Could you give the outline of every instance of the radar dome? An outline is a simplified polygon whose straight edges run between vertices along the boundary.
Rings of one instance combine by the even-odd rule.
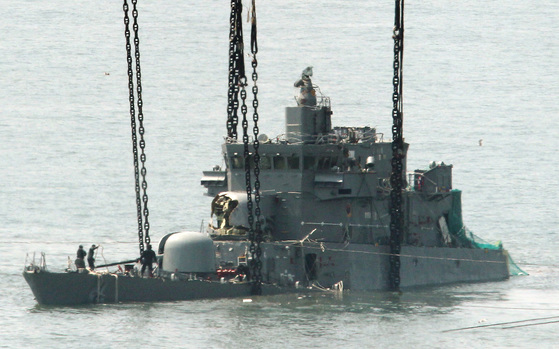
[[[170,272],[216,272],[215,259],[215,248],[212,240],[207,234],[196,232],[178,232],[168,236],[162,247],[164,248],[163,263],[163,270]]]

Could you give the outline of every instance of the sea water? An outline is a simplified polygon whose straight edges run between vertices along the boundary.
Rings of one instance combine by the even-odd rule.
[[[58,348],[63,347],[103,348],[170,347],[212,348],[369,347],[390,348],[556,347],[559,322],[558,223],[559,180],[557,175],[559,68],[559,4],[555,1],[407,1],[406,6],[404,70],[404,137],[410,145],[407,170],[425,169],[432,160],[453,164],[454,187],[463,190],[464,222],[478,235],[490,242],[501,241],[521,268],[531,275],[500,282],[427,288],[396,294],[383,292],[257,297],[250,303],[239,299],[182,302],[55,307],[38,306],[21,274],[27,253],[45,251],[49,270],[63,270],[79,245],[100,244],[97,262],[135,258],[138,253],[122,3],[117,1],[4,1],[0,3],[0,243],[0,347]],[[139,1],[139,16],[151,237],[156,242],[167,233],[180,230],[199,230],[210,215],[210,201],[200,184],[201,172],[223,164],[220,147],[226,131],[229,7],[228,1],[207,0],[194,2]],[[393,2],[328,0],[257,1],[259,47],[258,70],[260,130],[271,138],[283,134],[283,107],[294,105],[294,84],[305,67],[314,66],[313,82],[332,100],[333,125],[373,126],[390,139],[391,107]]]

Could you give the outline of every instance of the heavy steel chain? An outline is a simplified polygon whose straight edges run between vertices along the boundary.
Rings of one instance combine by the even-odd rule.
[[[132,12],[134,20],[133,26],[136,64],[137,93],[138,119],[139,123],[138,126],[138,130],[140,137],[139,143],[141,151],[140,159],[142,167],[140,172],[142,176],[142,187],[143,193],[142,198],[143,204],[144,226],[144,240],[146,244],[150,244],[149,228],[150,228],[148,216],[149,218],[148,201],[146,175],[147,171],[145,165],[146,161],[145,148],[145,142],[144,138],[145,130],[143,124],[144,117],[143,112],[142,87],[141,82],[140,52],[139,43],[139,28],[138,21],[137,0],[132,0],[133,8],[133,12]]]
[[[253,208],[252,193],[251,170],[251,166],[253,159],[250,154],[249,140],[248,125],[248,121],[247,117],[248,109],[246,105],[246,100],[247,96],[246,91],[246,76],[241,79],[240,93],[241,97],[242,130],[243,134],[242,136],[244,148],[245,181],[247,198],[247,203],[249,231],[249,235],[250,245],[249,250],[254,262],[255,250],[255,242],[254,223]],[[254,281],[253,269],[251,264],[251,277]]]
[[[238,98],[239,92],[239,86],[241,77],[245,76],[244,59],[244,47],[242,32],[242,0],[231,0],[230,28],[229,41],[229,70],[228,93],[228,102],[227,113],[228,111],[227,125],[228,137],[231,139],[237,139],[238,112],[239,102]]]
[[[255,229],[251,243],[251,250],[254,250],[253,259],[253,294],[261,294],[262,273],[261,275],[262,263],[261,259],[262,253],[260,244],[263,240],[263,235],[260,218],[261,214],[260,203],[260,183],[259,178],[260,170],[259,142],[258,138],[259,134],[258,121],[259,121],[258,108],[258,88],[257,84],[258,76],[256,69],[258,64],[256,56],[258,51],[257,38],[257,30],[255,0],[252,0],[251,23],[251,42],[252,64],[253,71],[252,76],[253,85],[252,89],[253,95],[253,133],[254,137],[253,144],[254,156],[253,154],[254,166],[254,190],[255,212]]]
[[[257,82],[258,76],[256,72],[257,63],[256,54],[258,50],[256,38],[256,22],[255,1],[252,2],[251,21],[251,52],[253,57],[252,64],[253,69],[252,76],[253,85],[252,90],[254,98],[252,104],[254,109],[253,116],[254,125],[252,131],[254,138],[252,145],[253,154],[251,154],[249,134],[249,123],[247,118],[248,110],[246,102],[247,96],[247,81],[244,64],[244,46],[242,26],[242,0],[231,0],[230,29],[229,66],[228,113],[227,125],[228,137],[231,141],[237,138],[238,110],[239,106],[239,93],[241,98],[242,132],[242,137],[244,149],[245,177],[249,231],[248,236],[250,242],[249,251],[251,255],[250,272],[253,285],[252,294],[261,294],[261,284],[262,280],[261,273],[262,264],[261,259],[262,253],[260,245],[263,239],[260,220],[261,213],[260,206],[260,195],[259,166],[260,162],[258,137],[259,133],[258,124],[258,101],[257,97],[258,91]],[[251,169],[254,170],[254,203],[252,197],[253,193]]]
[[[128,14],[129,8],[127,1],[124,0],[123,8],[124,12],[125,36],[126,41],[127,61],[128,65],[129,95],[130,115],[131,119],[133,154],[134,161],[135,181],[136,203],[137,210],[138,232],[140,254],[144,251],[143,236],[143,223],[142,208],[140,184],[140,180],[137,143],[136,120],[135,109],[134,80],[132,61],[129,24],[130,22]]]
[[[392,97],[393,103],[393,108],[392,115],[393,119],[392,134],[392,171],[390,180],[391,186],[391,203],[390,242],[390,285],[393,290],[398,290],[400,283],[400,252],[401,250],[400,241],[403,234],[403,217],[402,200],[403,178],[403,160],[404,156],[403,129],[402,78],[403,49],[404,31],[404,0],[395,0],[395,18],[393,40],[394,38],[394,58],[393,93]]]
[[[254,160],[254,156],[251,156],[250,151],[249,142],[248,121],[247,117],[248,109],[246,103],[247,94],[246,93],[246,77],[242,77],[240,89],[241,101],[242,127],[243,135],[245,174],[245,182],[246,186],[248,219],[249,230],[248,234],[250,243],[249,250],[252,258],[249,263],[251,279],[253,283],[252,294],[260,294],[261,277],[257,265],[261,265],[260,260],[256,252],[257,247],[256,240],[257,235],[254,226],[255,218],[253,214],[252,186],[251,177],[251,166]]]
[[[146,172],[145,161],[146,163],[143,117],[143,113],[142,109],[143,105],[142,96],[140,58],[139,44],[137,0],[132,0],[133,7],[132,12],[133,20],[134,41],[136,72],[136,88],[138,113],[137,114],[138,124],[136,124],[136,116],[134,86],[134,77],[132,63],[133,61],[131,52],[132,48],[130,40],[130,28],[129,30],[130,19],[128,14],[129,10],[128,0],[124,0],[123,4],[125,31],[129,83],[129,98],[131,122],[133,150],[137,214],[138,224],[138,232],[140,255],[144,250],[144,240],[146,244],[150,244],[149,229],[149,211],[147,207],[148,202]],[[138,143],[140,148],[140,154],[138,157]],[[139,167],[139,162],[141,162],[141,170]],[[142,178],[140,185],[140,174]],[[138,134],[140,135],[138,141]]]

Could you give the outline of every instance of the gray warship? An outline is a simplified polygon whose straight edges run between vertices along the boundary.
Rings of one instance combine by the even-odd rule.
[[[332,103],[312,82],[312,67],[305,69],[295,85],[300,91],[293,104],[285,108],[285,134],[271,138],[258,132],[256,54],[256,35],[250,37],[253,60],[253,134],[249,134],[246,99],[240,0],[233,0],[231,22],[230,47],[228,134],[222,147],[223,165],[204,172],[201,182],[211,197],[211,220],[202,232],[176,232],[164,235],[157,249],[159,266],[154,277],[143,277],[133,270],[130,260],[109,264],[119,270],[102,272],[70,266],[66,272],[49,272],[43,257],[26,265],[23,274],[38,303],[61,305],[92,303],[166,301],[276,294],[286,292],[399,290],[422,286],[433,286],[453,283],[507,280],[514,265],[502,245],[487,244],[468,231],[462,222],[461,191],[452,188],[452,165],[441,162],[426,163],[425,168],[408,172],[406,165],[408,146],[402,138],[401,55],[403,48],[403,1],[397,1],[394,35],[395,49],[392,140],[387,140],[373,127],[334,126]],[[146,232],[142,232],[142,216],[140,216],[140,242],[150,243]],[[242,138],[235,133],[240,116],[243,130]],[[139,194],[138,167],[136,162],[136,189]],[[139,214],[142,208],[138,193]],[[251,23],[255,33],[256,19]]]

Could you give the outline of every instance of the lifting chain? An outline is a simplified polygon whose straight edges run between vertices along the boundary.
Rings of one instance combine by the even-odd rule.
[[[231,0],[230,30],[229,41],[229,78],[228,82],[227,133],[229,139],[237,139],[238,112],[239,102],[238,98],[241,81],[241,77],[245,77],[244,58],[242,20],[242,0]]]
[[[126,47],[127,54],[129,98],[131,122],[134,165],[137,214],[138,224],[138,231],[140,255],[144,252],[144,242],[150,245],[149,228],[149,218],[147,187],[145,161],[146,163],[143,117],[143,108],[141,78],[140,57],[139,45],[137,0],[131,0],[133,7],[132,11],[133,23],[136,72],[137,116],[135,106],[134,81],[132,52],[132,46],[130,40],[131,35],[130,30],[129,6],[126,0],[124,0],[123,6],[124,16]],[[138,143],[140,148],[140,155],[138,155]],[[141,170],[139,167],[139,162],[141,162]],[[137,118],[138,124],[135,123]],[[140,182],[140,174],[141,176],[141,185]]]
[[[260,220],[261,213],[260,206],[260,195],[259,166],[260,162],[258,137],[259,133],[258,122],[259,118],[258,111],[257,62],[256,55],[258,51],[257,42],[255,0],[252,1],[251,20],[251,35],[252,71],[253,115],[253,126],[252,133],[254,137],[251,154],[249,134],[248,108],[246,103],[247,95],[247,81],[244,64],[244,47],[242,25],[242,0],[231,0],[230,30],[228,111],[227,128],[229,140],[237,139],[237,134],[239,95],[241,99],[240,106],[242,118],[241,124],[243,133],[242,137],[244,148],[245,180],[246,188],[250,246],[249,251],[252,258],[249,265],[252,284],[252,293],[256,295],[262,294],[261,287],[262,279],[261,272],[262,264],[261,259],[262,253],[260,245],[263,239]],[[253,191],[251,169],[254,173],[254,203],[253,200]]]
[[[390,179],[391,187],[391,198],[390,247],[390,286],[392,290],[399,290],[400,280],[400,254],[401,248],[400,243],[403,232],[403,215],[402,202],[403,176],[403,159],[405,155],[403,139],[403,125],[402,82],[403,47],[404,33],[404,0],[395,0],[395,17],[393,38],[394,40],[394,58],[393,93],[392,97],[393,103],[393,107],[392,116],[393,120],[392,133],[392,170]]]
[[[259,177],[260,169],[259,142],[258,138],[259,134],[258,121],[259,121],[258,108],[258,88],[257,84],[258,76],[256,69],[258,64],[256,56],[258,51],[257,38],[257,22],[256,15],[255,0],[252,0],[251,23],[251,42],[252,64],[253,71],[252,76],[253,85],[252,89],[253,95],[253,133],[254,137],[253,144],[254,156],[253,154],[254,164],[254,190],[255,212],[255,228],[251,233],[251,246],[252,262],[253,288],[252,293],[259,295],[262,293],[261,287],[262,279],[261,271],[262,267],[261,257],[262,253],[260,244],[263,240],[263,236],[260,218],[261,214],[260,203],[260,184]]]

